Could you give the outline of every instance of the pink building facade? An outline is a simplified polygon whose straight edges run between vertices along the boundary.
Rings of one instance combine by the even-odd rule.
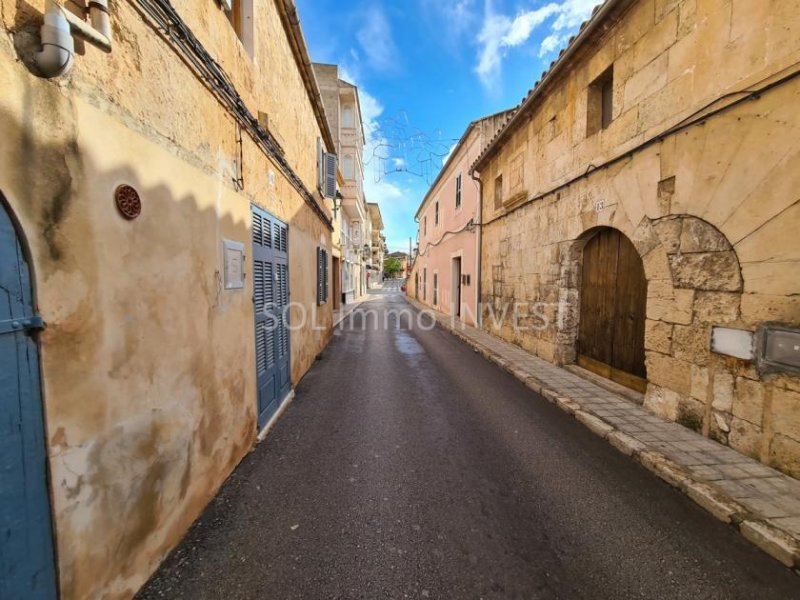
[[[479,209],[480,188],[478,182],[470,177],[469,170],[481,151],[510,116],[510,110],[477,120],[471,123],[449,157],[421,204],[415,216],[418,223],[418,253],[408,280],[407,293],[420,302],[438,311],[458,318],[471,325],[477,324],[478,316],[480,220]]]

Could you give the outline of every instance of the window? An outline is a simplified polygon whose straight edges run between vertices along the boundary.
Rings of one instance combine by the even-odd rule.
[[[588,93],[587,114],[587,136],[593,135],[599,131],[607,128],[613,120],[613,96],[614,92],[613,73],[613,64],[595,80],[589,87]]]
[[[355,113],[353,105],[346,105],[342,107],[342,127],[349,128],[355,128]]]
[[[342,162],[342,167],[344,178],[348,180],[352,180],[355,178],[354,169],[354,159],[352,155],[345,155]]]
[[[318,247],[317,250],[317,304],[322,305],[326,303],[328,299],[328,253],[324,248]]]
[[[495,177],[494,198],[494,208],[499,210],[502,206],[503,200],[503,178],[502,174]]]
[[[317,156],[318,186],[324,197],[332,199],[336,196],[336,184],[337,156],[331,153],[325,153],[321,138],[317,138]]]
[[[438,273],[434,273],[433,276],[433,305],[436,306],[438,305]]]
[[[423,268],[423,283],[422,287],[423,295],[423,301],[426,301],[427,297],[427,268]]]
[[[224,0],[223,5],[226,9],[226,13],[229,21],[235,32],[248,54],[252,57],[254,53],[253,16],[253,0]]]
[[[455,205],[456,209],[460,208],[462,200],[461,201],[462,187],[462,176],[460,173],[456,178],[456,186]]]
[[[427,214],[423,219],[423,237],[426,237],[427,235]]]
[[[440,202],[436,201],[435,206],[435,214],[434,216],[435,226],[439,226],[440,221],[439,216],[439,203]]]

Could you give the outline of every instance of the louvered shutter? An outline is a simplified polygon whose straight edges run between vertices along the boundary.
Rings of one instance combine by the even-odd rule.
[[[324,154],[325,168],[325,178],[324,193],[325,197],[333,199],[336,194],[336,180],[337,158],[335,154],[329,153]]]
[[[323,282],[323,301],[327,302],[329,297],[328,276],[328,256],[327,251],[323,250],[323,275],[324,273]]]
[[[324,161],[325,157],[322,144],[321,138],[317,137],[317,172],[318,180],[317,185],[320,190],[324,189],[325,181],[325,166]]]
[[[322,296],[322,283],[323,277],[321,263],[322,265],[322,249],[317,246],[316,259],[317,290],[317,305],[321,305],[323,301]]]

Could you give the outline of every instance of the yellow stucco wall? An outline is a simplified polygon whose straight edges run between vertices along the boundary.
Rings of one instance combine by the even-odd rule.
[[[767,320],[800,326],[800,246],[796,239],[800,215],[797,190],[800,185],[800,78],[796,78],[722,112],[707,114],[745,96],[741,91],[761,88],[792,73],[800,62],[800,41],[797,37],[800,7],[796,2],[753,0],[639,0],[625,3],[630,9],[609,20],[606,32],[582,48],[480,170],[483,186],[482,302],[497,309],[515,302],[545,302],[551,326],[541,331],[516,332],[506,320],[499,335],[559,364],[574,362],[579,302],[581,247],[592,228],[610,225],[630,237],[643,259],[648,286],[645,344],[648,384],[645,406],[793,475],[800,477],[800,379],[790,375],[764,375],[750,362],[710,353],[711,326],[720,325],[754,331]],[[614,63],[614,121],[604,131],[587,136],[588,85]],[[495,207],[492,185],[502,173],[506,205]],[[674,134],[668,130],[703,114],[708,117]]]
[[[24,66],[34,48],[44,2],[1,0],[4,27],[14,35],[0,38],[0,190],[23,232],[31,253],[38,307],[48,326],[41,336],[42,368],[60,585],[63,598],[127,598],[137,590],[181,536],[256,439],[256,406],[252,284],[248,276],[245,290],[225,291],[221,289],[222,239],[243,241],[250,259],[250,202],[256,203],[289,224],[290,300],[299,304],[290,316],[296,324],[302,312],[316,310],[316,246],[330,247],[330,230],[245,134],[243,149],[244,190],[236,191],[232,182],[238,157],[234,121],[128,2],[113,2],[114,51],[109,56],[86,44],[69,77],[48,81],[36,77]],[[185,0],[172,3],[201,40],[229,73],[252,113],[267,112],[282,138],[289,161],[311,190],[316,190],[316,141],[321,134],[274,2],[257,3],[255,63],[247,55],[215,1]],[[311,323],[291,333],[292,382],[298,382],[330,337],[331,308],[321,307],[316,330]],[[113,201],[114,190],[122,182],[134,186],[143,198],[143,214],[131,223],[120,218]]]

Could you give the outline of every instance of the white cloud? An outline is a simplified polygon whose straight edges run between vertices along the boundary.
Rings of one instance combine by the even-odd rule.
[[[377,6],[372,6],[365,15],[364,23],[357,33],[356,37],[371,67],[381,71],[395,71],[398,66],[398,51],[393,39],[390,24],[382,10]]]
[[[542,58],[558,49],[568,40],[568,36],[563,36],[557,33],[552,33],[543,40],[540,46],[539,53],[539,57]]]
[[[503,46],[512,47],[517,46],[527,41],[534,29],[540,25],[551,16],[559,11],[560,7],[559,5],[552,3],[538,9],[518,14],[512,22],[508,31],[503,37],[501,41]]]
[[[427,18],[431,19],[431,23],[437,34],[437,38],[441,39],[453,50],[457,50],[458,46],[465,34],[472,31],[479,19],[477,7],[478,0],[420,0],[423,15]]]
[[[565,43],[569,37],[568,31],[572,31],[591,15],[592,10],[601,0],[563,0],[559,2],[553,2],[535,9],[521,11],[513,18],[495,12],[492,0],[486,0],[484,14],[483,25],[477,37],[480,48],[478,63],[475,70],[484,85],[489,88],[495,85],[502,71],[502,62],[507,50],[527,43],[535,30],[554,17],[549,27],[550,32],[540,44],[539,53],[541,57],[553,52]]]

